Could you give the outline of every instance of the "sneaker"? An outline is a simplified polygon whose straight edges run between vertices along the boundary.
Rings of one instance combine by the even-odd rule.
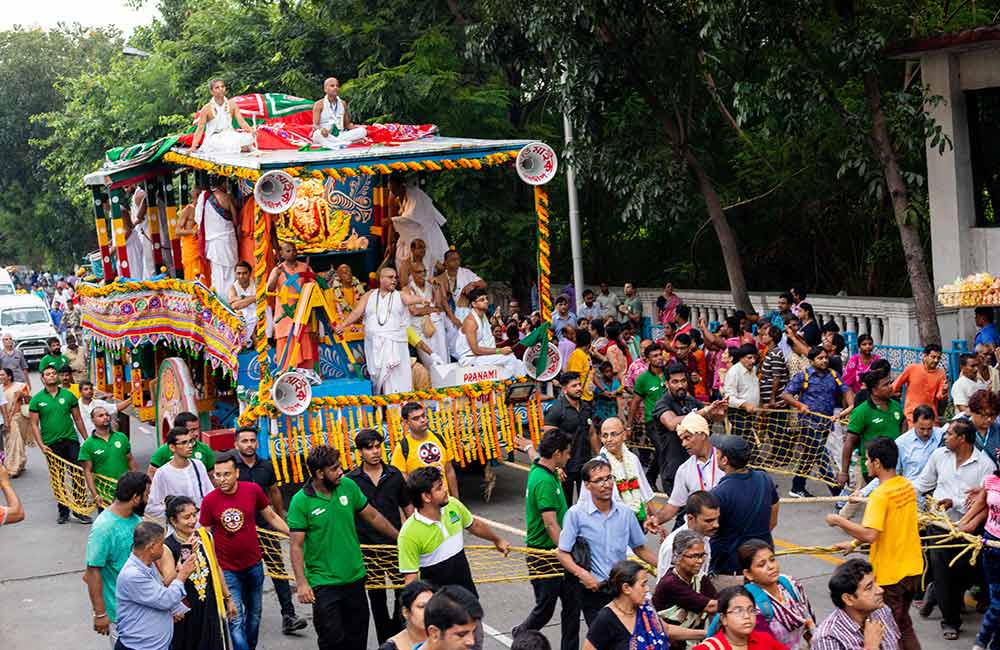
[[[93,520],[90,516],[86,515],[81,515],[75,512],[71,515],[81,523],[86,524],[92,524]]]
[[[807,489],[803,488],[799,490],[793,489],[788,492],[789,496],[795,498],[809,498],[814,497]]]
[[[57,520],[57,524],[62,525],[67,523],[69,518],[69,514],[67,513],[60,513]]]
[[[304,618],[294,615],[287,615],[282,617],[282,634],[289,635],[295,632],[306,628],[308,624]]]

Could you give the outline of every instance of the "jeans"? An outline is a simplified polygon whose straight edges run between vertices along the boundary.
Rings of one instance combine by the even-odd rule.
[[[512,636],[516,638],[522,630],[540,630],[547,625],[553,616],[557,600],[561,601],[562,607],[560,619],[561,625],[561,650],[579,650],[580,646],[579,633],[580,605],[577,580],[565,575],[559,577],[536,579],[531,581],[535,599],[535,605],[524,621],[513,629]],[[529,575],[548,573],[539,561],[529,556],[528,561]]]
[[[264,574],[263,564],[259,562],[255,565],[240,571],[223,570],[224,577],[237,609],[237,617],[228,623],[234,650],[255,650],[258,640],[261,615]]]
[[[317,634],[318,650],[366,650],[368,641],[369,613],[368,603],[365,593],[365,581],[363,577],[354,583],[343,585],[318,586],[313,588],[315,599],[313,606],[313,619]]]
[[[78,464],[78,459],[80,444],[78,440],[74,439],[60,439],[55,441],[49,446],[55,455],[74,464]],[[70,509],[61,503],[57,503],[58,512],[60,516],[69,515]],[[83,490],[83,487],[74,485],[73,490]],[[83,494],[74,494],[74,497],[83,497]],[[64,484],[66,477],[62,477]]]
[[[806,414],[799,414],[799,421],[801,458],[792,483],[792,490],[800,492],[806,488],[806,476],[810,476],[814,466],[818,464],[819,468],[819,476],[830,484],[834,482],[834,476],[829,454],[826,448],[826,442],[832,427],[832,420],[813,416]],[[835,495],[839,493],[839,489],[829,485],[831,493]]]
[[[985,575],[988,585],[990,602],[989,607],[983,618],[981,626],[976,638],[976,643],[989,650],[1000,650],[1000,549],[988,546],[984,546],[981,557]],[[986,534],[986,539],[995,541],[994,537]]]

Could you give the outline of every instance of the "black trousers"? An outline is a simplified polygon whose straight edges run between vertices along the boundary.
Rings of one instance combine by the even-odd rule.
[[[658,474],[663,492],[669,495],[672,491],[676,473],[681,464],[687,459],[688,455],[681,444],[675,431],[666,431],[651,424],[647,430],[656,450]],[[650,484],[655,487],[655,480]]]
[[[55,441],[49,446],[55,455],[78,466],[78,458],[80,447],[80,442],[76,439],[60,439]],[[56,503],[60,516],[69,514],[70,510],[66,505]],[[76,485],[73,489],[80,489]],[[63,477],[64,482],[66,477]]]
[[[365,595],[365,579],[346,585],[314,587],[313,619],[318,639],[318,650],[366,650],[368,639],[369,613],[368,601]]]
[[[369,589],[367,593],[379,645],[403,629],[402,615],[399,600],[399,590],[392,590],[393,598],[393,614],[389,614],[386,589]],[[391,584],[397,584],[402,582],[402,577],[398,572],[377,568],[397,565],[395,549],[373,548],[364,548],[363,552],[369,575],[375,573],[380,583],[387,576]]]
[[[981,559],[977,559],[976,565],[970,565],[965,556],[952,566],[948,564],[963,549],[936,549],[930,548],[927,553],[934,586],[934,594],[942,614],[941,627],[960,628],[962,621],[961,615],[965,590],[982,580]],[[945,533],[943,529],[931,527],[935,534]]]
[[[572,507],[575,503],[574,496],[574,491],[579,494],[582,481],[580,472],[566,472],[566,479],[562,484],[564,496],[568,507]]]
[[[535,605],[524,621],[512,630],[512,636],[516,637],[523,630],[540,630],[547,625],[553,616],[557,600],[561,602],[562,607],[560,616],[561,628],[561,650],[579,650],[580,646],[579,632],[580,628],[579,621],[580,617],[579,582],[574,578],[565,575],[558,577],[531,580],[531,585],[534,591]],[[528,561],[529,575],[548,573],[540,565],[538,561],[529,556]]]
[[[577,582],[578,593],[580,594],[580,605],[585,621],[589,627],[601,609],[609,603],[612,599],[611,595],[601,590],[595,592],[583,587],[581,583]]]

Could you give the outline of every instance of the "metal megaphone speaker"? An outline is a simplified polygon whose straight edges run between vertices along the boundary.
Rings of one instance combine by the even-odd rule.
[[[257,204],[265,212],[272,214],[277,214],[287,211],[294,204],[296,183],[294,177],[284,171],[274,170],[261,175],[254,186],[254,197]]]
[[[518,154],[515,163],[517,172],[521,180],[531,185],[542,185],[552,180],[557,172],[558,162],[555,151],[549,146],[542,142],[534,142],[523,147]]]

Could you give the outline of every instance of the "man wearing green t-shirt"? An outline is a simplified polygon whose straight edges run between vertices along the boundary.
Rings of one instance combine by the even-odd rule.
[[[115,646],[117,635],[116,583],[119,572],[132,553],[133,531],[140,522],[144,511],[151,481],[146,474],[131,471],[124,474],[118,479],[114,493],[114,501],[96,519],[90,531],[86,548],[86,570],[84,577],[93,610],[93,630],[102,635],[110,635],[111,647]]]
[[[866,466],[864,449],[870,441],[877,437],[897,438],[900,434],[906,431],[907,422],[900,404],[892,399],[892,381],[888,370],[865,372],[861,378],[869,393],[869,399],[853,408],[848,425],[845,442],[842,453],[841,468],[836,481],[842,486],[848,482],[852,452],[856,449],[860,450],[860,467],[865,483],[869,480]]]
[[[136,470],[135,463],[131,453],[130,440],[120,432],[112,431],[110,427],[110,414],[105,406],[95,406],[90,414],[95,428],[80,447],[78,458],[82,465],[88,491],[99,508],[106,508],[112,497],[106,490],[106,484],[101,484],[105,489],[104,493],[98,490],[95,474],[115,481],[126,472]]]
[[[69,391],[59,386],[59,380],[56,368],[50,365],[42,371],[43,388],[30,400],[29,409],[33,436],[36,444],[44,451],[49,452],[76,465],[80,447],[77,431],[84,431],[84,426],[79,410],[77,398]],[[68,507],[60,503],[58,507],[59,516],[56,523],[65,524],[68,520],[70,512]],[[84,523],[91,523],[91,518],[73,512],[74,517]]]
[[[173,427],[184,427],[194,440],[193,452],[191,457],[203,463],[210,478],[214,481],[214,476],[212,470],[215,464],[215,452],[201,440],[201,434],[200,421],[197,415],[189,412],[181,412],[175,417]],[[168,444],[164,443],[154,451],[150,459],[150,463],[147,473],[152,478],[155,474],[157,469],[165,464],[170,462],[173,456]]]
[[[506,557],[511,546],[480,519],[475,519],[466,507],[457,499],[449,497],[440,469],[434,466],[419,468],[410,474],[407,480],[407,487],[412,504],[416,507],[416,512],[402,526],[397,543],[400,572],[407,584],[419,578],[440,586],[459,585],[478,596],[464,549],[464,530],[492,543]]]
[[[311,479],[290,501],[286,519],[290,530],[290,555],[300,603],[313,605],[313,619],[317,633],[319,650],[366,650],[369,624],[368,600],[365,595],[365,567],[355,525],[355,513],[382,534],[395,541],[399,532],[368,501],[356,483],[344,476],[339,450],[326,446],[316,446],[310,450],[306,463]]]
[[[64,366],[69,366],[69,359],[61,350],[61,340],[57,337],[50,337],[47,341],[48,353],[42,357],[39,363],[39,372],[43,371],[48,367],[54,367],[57,372]]]
[[[571,439],[559,430],[546,432],[539,444],[538,454],[528,474],[525,505],[527,534],[524,541],[528,548],[547,550],[556,549],[567,507],[558,473],[567,463],[571,454]],[[523,630],[540,630],[548,624],[554,612],[557,600],[561,601],[561,650],[579,650],[579,628],[580,606],[575,584],[564,576],[531,580],[535,598],[535,606],[524,621],[512,630],[511,636],[515,638]],[[551,573],[550,563],[528,555],[529,575]]]
[[[660,344],[654,343],[647,347],[643,354],[646,358],[648,363],[648,369],[637,378],[634,384],[633,391],[634,395],[629,406],[629,420],[630,426],[636,419],[639,404],[641,399],[644,409],[644,424],[648,424],[652,419],[656,403],[663,394],[666,383],[665,371],[666,359]]]

